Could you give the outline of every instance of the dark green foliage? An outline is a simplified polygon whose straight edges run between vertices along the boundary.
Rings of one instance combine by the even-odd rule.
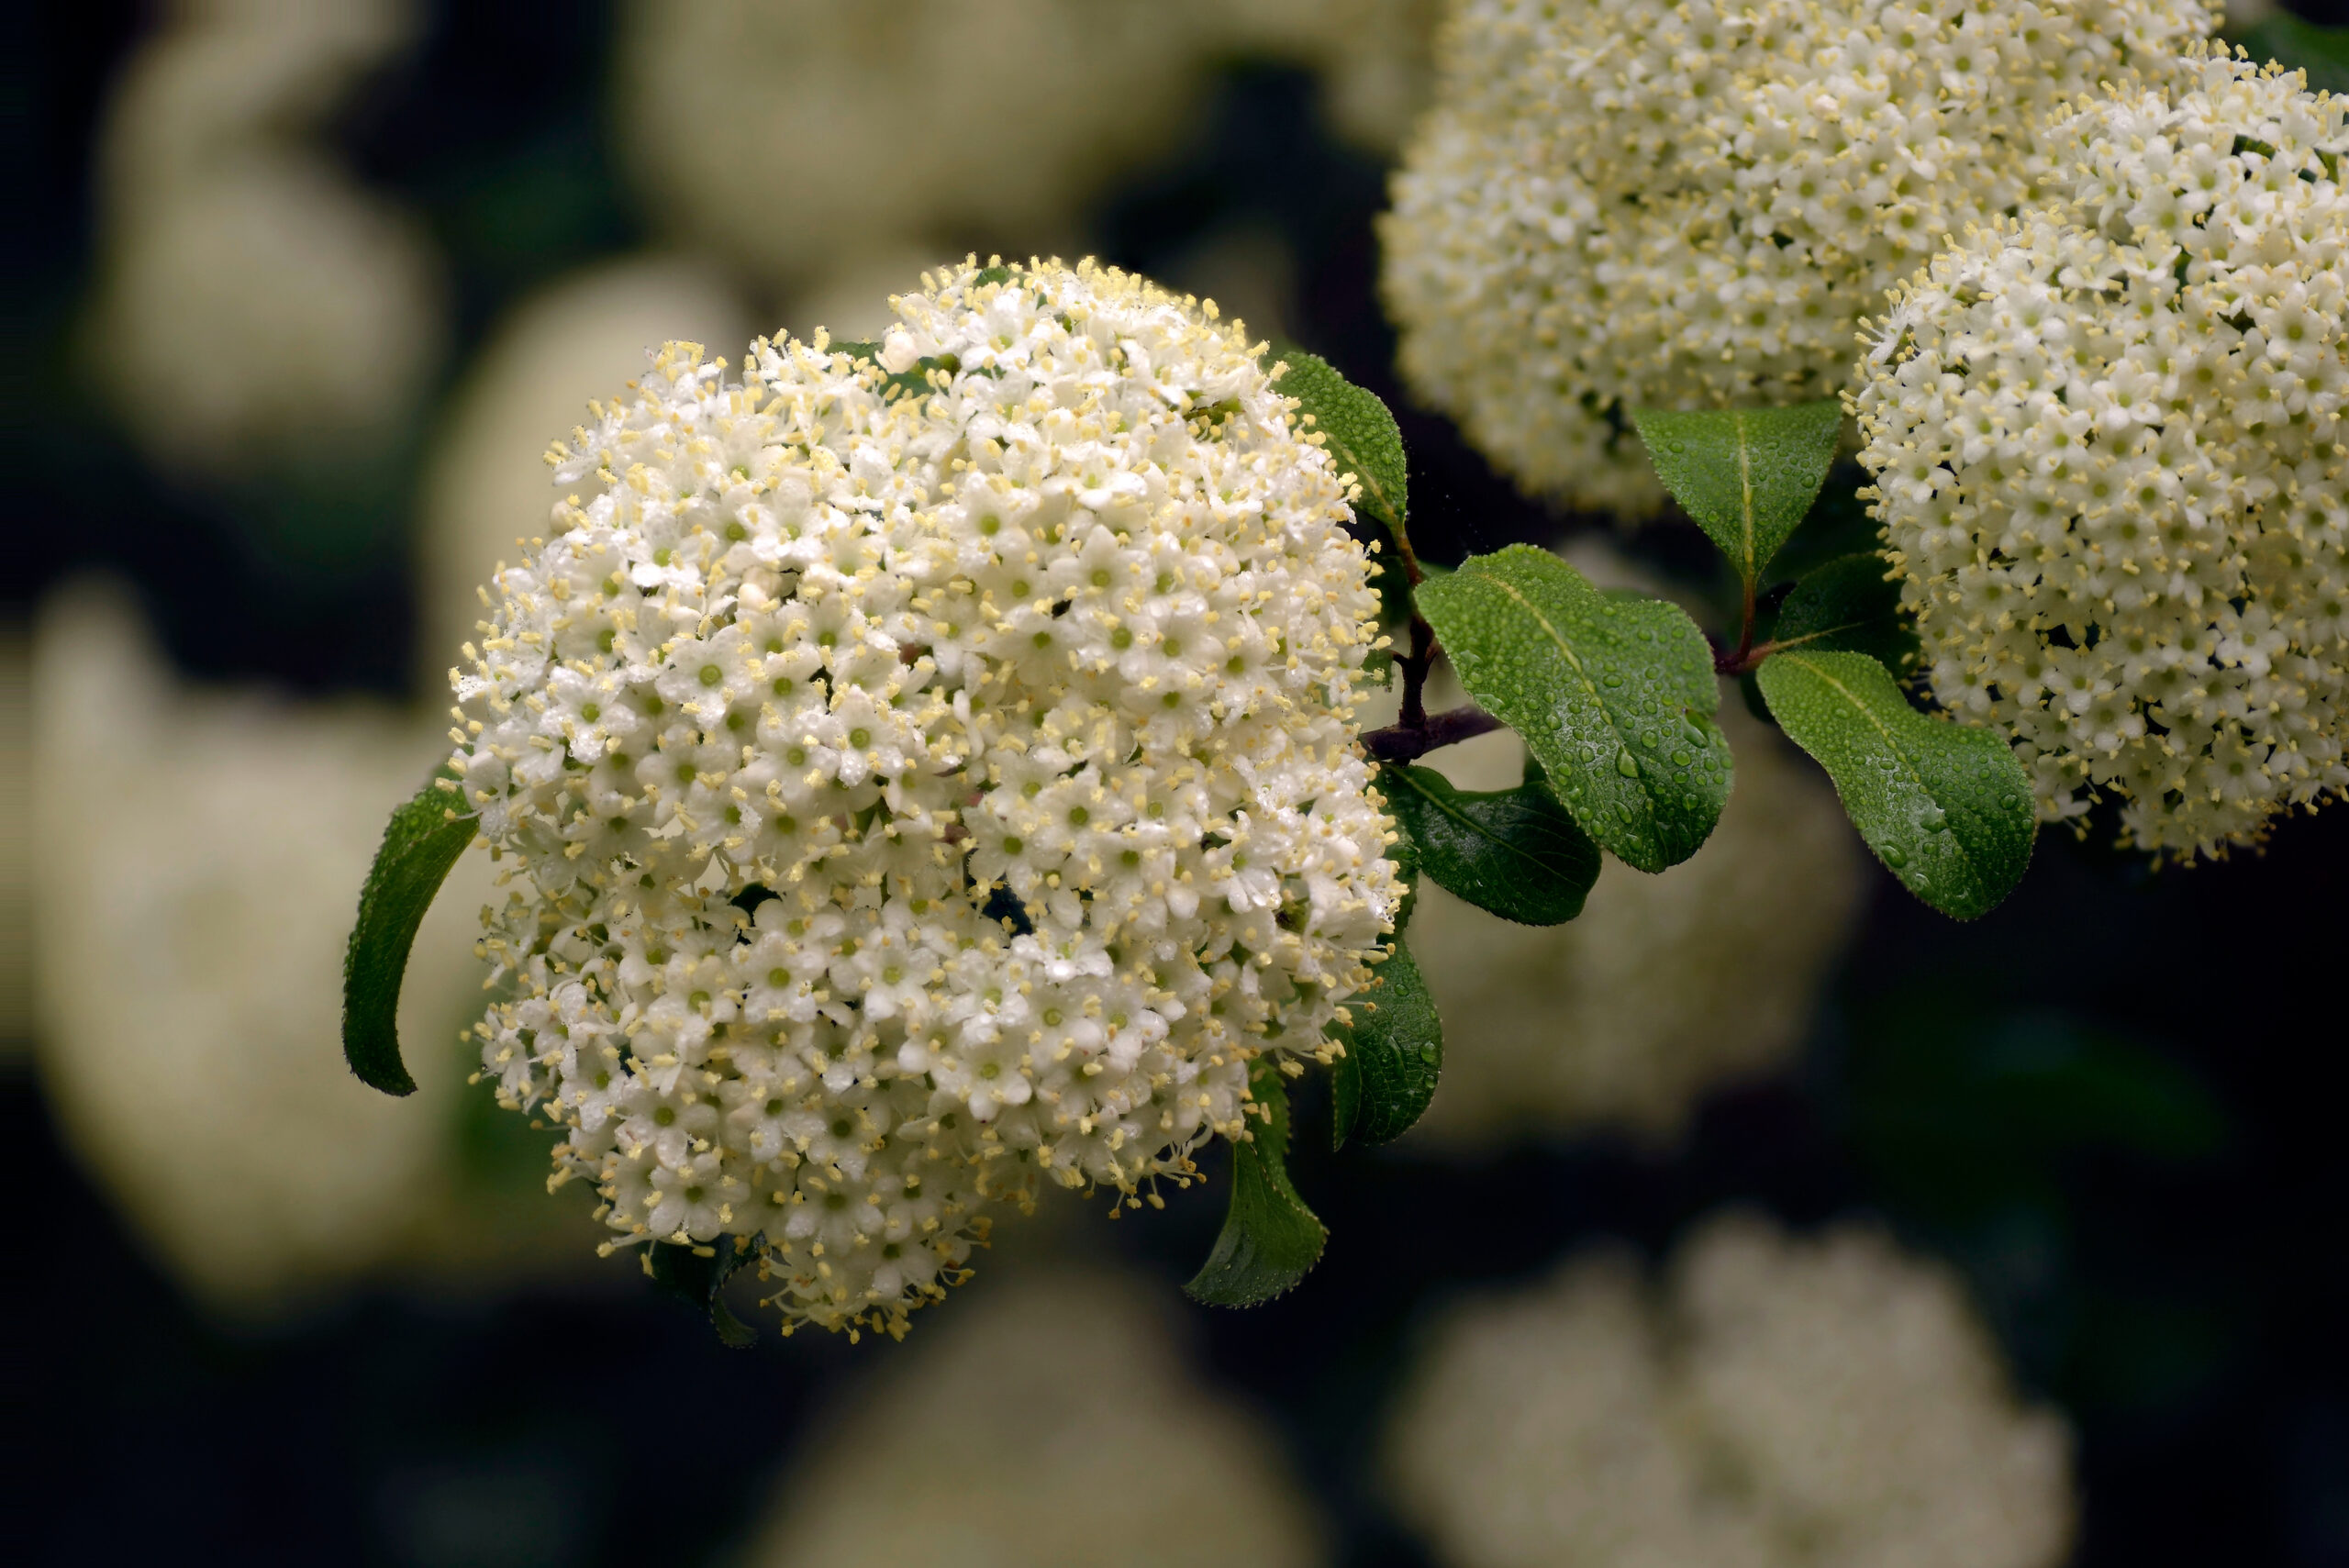
[[[2029,862],[2036,826],[2028,776],[1999,735],[1927,716],[1910,707],[1885,666],[1861,653],[1797,651],[1774,654],[1758,670],[1758,683],[1772,713],[1787,734],[1827,769],[1848,814],[1873,851],[1920,899],[1955,918],[1972,918],[1998,906],[2021,878]]]
[[[2349,27],[2325,27],[2312,24],[2279,7],[2254,25],[2231,32],[2232,39],[2247,50],[2254,62],[2271,61],[2304,71],[2308,91],[2349,94]]]
[[[438,776],[392,815],[363,889],[344,959],[342,1036],[346,1058],[355,1075],[371,1086],[396,1096],[412,1093],[417,1085],[403,1063],[397,1035],[396,1009],[405,970],[417,929],[451,868],[477,832],[477,817],[458,812],[463,799],[454,780]]]
[[[1887,576],[1888,566],[1881,556],[1864,552],[1828,562],[1798,583],[1782,605],[1767,639],[1773,649],[1854,652],[1874,658],[1897,674],[1907,672],[1919,651],[1919,638],[1900,607],[1898,582]]]
[[[1341,1148],[1350,1137],[1367,1147],[1387,1142],[1408,1131],[1424,1113],[1437,1087],[1442,1059],[1442,1032],[1433,1000],[1407,947],[1398,937],[1377,972],[1382,984],[1349,1004],[1354,1022],[1332,1030],[1347,1049],[1333,1071],[1332,1146]]]
[[[1518,544],[1491,555],[1470,558],[1453,575],[1421,584],[1416,596],[1466,690],[1485,710],[1517,730],[1547,773],[1551,790],[1589,838],[1635,869],[1655,873],[1688,858],[1708,838],[1731,791],[1731,760],[1726,741],[1710,719],[1719,700],[1710,650],[1694,622],[1670,603],[1602,594],[1565,562],[1540,550]]]
[[[755,1332],[735,1317],[723,1300],[722,1288],[729,1277],[755,1255],[751,1250],[737,1250],[732,1237],[719,1236],[707,1251],[667,1242],[651,1243],[646,1251],[646,1270],[661,1290],[684,1301],[707,1316],[721,1342],[730,1349],[748,1349],[755,1343]]]
[[[1327,438],[1327,448],[1342,474],[1352,474],[1361,486],[1358,509],[1401,537],[1408,515],[1408,475],[1399,429],[1382,399],[1348,381],[1324,360],[1294,348],[1282,350],[1277,358],[1288,367],[1275,386],[1278,392],[1300,401],[1297,416],[1300,430],[1320,430]]]
[[[1297,1195],[1287,1174],[1288,1112],[1286,1084],[1272,1061],[1260,1059],[1251,1070],[1251,1091],[1268,1116],[1253,1122],[1253,1139],[1231,1144],[1231,1191],[1226,1222],[1206,1262],[1184,1289],[1202,1304],[1232,1307],[1258,1306],[1292,1289],[1317,1262],[1326,1242],[1326,1230]]]
[[[1439,772],[1409,764],[1382,768],[1378,781],[1389,808],[1419,851],[1419,866],[1443,889],[1503,918],[1529,925],[1556,925],[1576,917],[1600,869],[1600,852],[1553,795],[1535,762],[1530,761],[1529,778],[1516,789],[1494,792],[1459,792]]]
[[[1679,504],[1727,556],[1742,582],[1753,584],[1810,508],[1835,457],[1842,424],[1841,404],[1832,399],[1785,407],[1700,411],[1634,410],[1632,417],[1662,481]]]

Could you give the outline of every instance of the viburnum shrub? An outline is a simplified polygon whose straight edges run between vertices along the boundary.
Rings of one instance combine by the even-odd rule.
[[[407,1092],[392,1016],[410,940],[451,864],[478,837],[506,869],[481,946],[495,984],[472,1038],[500,1102],[556,1127],[555,1179],[592,1183],[607,1237],[743,1339],[718,1290],[748,1267],[785,1324],[891,1332],[962,1275],[996,1214],[1053,1184],[1153,1207],[1203,1178],[1207,1145],[1228,1142],[1229,1218],[1191,1294],[1245,1306],[1294,1286],[1325,1240],[1286,1173],[1291,1080],[1326,1073],[1333,1143],[1379,1144],[1410,1129],[1436,1090],[1442,1030],[1405,936],[1418,878],[1520,924],[1574,920],[1605,861],[1659,873],[1703,846],[1731,791],[1731,751],[1714,718],[1726,677],[1825,768],[1869,850],[1915,896],[1960,919],[1994,908],[2025,872],[2038,820],[2073,817],[2100,788],[2131,801],[2123,830],[2180,854],[2254,834],[2276,807],[2341,790],[2342,396],[2349,380],[2340,106],[2299,81],[2171,41],[2170,12],[2113,6],[2043,60],[2029,12],[1865,11],[1882,48],[1849,68],[1950,137],[1971,100],[1908,69],[1920,37],[1991,17],[2000,71],[2078,71],[2046,115],[1995,129],[2011,170],[1950,169],[1938,211],[2028,195],[1893,278],[1895,245],[1851,274],[1891,293],[1838,398],[1768,405],[1780,343],[1733,375],[1613,390],[1660,485],[1720,550],[1723,622],[1713,638],[1673,602],[1597,586],[1555,554],[1519,545],[1439,570],[1413,551],[1403,445],[1386,407],[1312,355],[1251,343],[1212,306],[1096,264],[966,262],[926,275],[877,343],[758,339],[738,367],[679,343],[549,454],[558,490],[544,533],[495,578],[460,669],[448,765],[390,824],[348,950],[344,1046],[366,1083]],[[1464,792],[1419,759],[1505,725],[1530,758],[1516,787]],[[1716,117],[1788,104],[1787,80],[1850,95],[1846,75],[1774,65],[1712,78]],[[1792,582],[1773,567],[1812,509],[1850,516],[1855,489],[1886,531],[1876,548],[1825,549],[1836,524],[1814,524]],[[1923,132],[1877,148],[1908,172],[1850,199],[1898,205],[1933,172]],[[1776,12],[1683,4],[1674,26],[1775,29]],[[1693,267],[1748,225],[1728,209],[1679,236]],[[1830,482],[1853,413],[1873,483]],[[1440,651],[1471,702],[1431,714],[1424,695]],[[1363,728],[1367,693],[1399,686],[1397,722]],[[1538,330],[1475,352],[1547,353]]]

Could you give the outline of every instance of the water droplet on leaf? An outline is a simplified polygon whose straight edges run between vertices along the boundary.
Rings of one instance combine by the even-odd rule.
[[[1884,862],[1889,866],[1897,870],[1906,865],[1908,858],[1904,851],[1897,845],[1885,845],[1880,848],[1879,852]]]
[[[1630,750],[1626,749],[1620,751],[1616,761],[1616,767],[1619,773],[1627,778],[1638,778],[1640,771],[1637,760]]]

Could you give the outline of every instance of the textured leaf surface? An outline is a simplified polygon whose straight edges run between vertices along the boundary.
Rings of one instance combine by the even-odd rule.
[[[1995,733],[1935,718],[1911,708],[1885,666],[1859,653],[1798,651],[1770,656],[1757,672],[1760,687],[1782,729],[1828,771],[1854,823],[1879,859],[1920,898],[1956,918],[1972,918],[1998,906],[2019,881],[2029,862],[2035,825],[2027,774],[2003,740]]]
[[[732,1349],[749,1349],[755,1341],[755,1333],[732,1314],[720,1294],[727,1280],[749,1261],[752,1253],[736,1251],[729,1237],[719,1237],[707,1258],[689,1247],[656,1241],[647,1248],[645,1267],[661,1290],[690,1304],[708,1317],[721,1342]]]
[[[448,873],[478,828],[475,817],[456,814],[462,795],[440,787],[437,778],[393,814],[362,891],[345,959],[342,1033],[346,1059],[356,1076],[371,1086],[397,1096],[412,1093],[417,1085],[404,1066],[397,1038],[396,1009],[405,971],[418,927]]]
[[[1349,1003],[1353,1025],[1335,1030],[1348,1051],[1339,1062],[1333,1102],[1333,1145],[1341,1148],[1349,1137],[1371,1147],[1392,1140],[1413,1127],[1431,1103],[1440,1077],[1442,1054],[1441,1028],[1433,999],[1406,945],[1398,939],[1377,971],[1382,984]]]
[[[1360,510],[1394,530],[1401,533],[1408,512],[1406,460],[1398,427],[1385,403],[1374,394],[1350,383],[1322,358],[1292,348],[1277,356],[1289,367],[1275,385],[1279,393],[1299,400],[1298,416],[1313,416],[1310,428],[1327,435],[1327,448],[1341,473],[1351,473],[1361,484]]]
[[[1828,562],[1799,581],[1780,609],[1768,639],[1774,649],[1856,652],[1876,660],[1897,673],[1906,671],[1919,651],[1919,639],[1900,609],[1898,583],[1887,578],[1887,565],[1880,555],[1853,554]]]
[[[1327,1232],[1297,1195],[1287,1174],[1288,1114],[1286,1083],[1271,1061],[1258,1060],[1251,1073],[1251,1093],[1270,1113],[1269,1119],[1252,1118],[1253,1140],[1231,1144],[1231,1191],[1226,1222],[1204,1266],[1185,1287],[1188,1296],[1208,1306],[1247,1307],[1271,1300],[1296,1285],[1319,1259]]]
[[[1664,486],[1727,556],[1743,580],[1751,584],[1809,509],[1834,459],[1841,430],[1842,405],[1832,399],[1784,407],[1697,411],[1633,410],[1633,419]]]
[[[1586,834],[1618,858],[1642,871],[1657,872],[1688,858],[1709,834],[1731,791],[1731,769],[1727,741],[1710,720],[1720,697],[1709,649],[1695,624],[1676,606],[1659,601],[1603,595],[1568,564],[1540,550],[1520,545],[1467,561],[1449,577],[1421,584],[1416,597],[1468,693],[1487,711],[1518,731],[1548,774],[1551,789]]]
[[[1578,916],[1600,867],[1600,853],[1538,774],[1512,791],[1462,792],[1432,769],[1407,765],[1384,768],[1378,779],[1388,806],[1419,851],[1420,866],[1440,887],[1503,918],[1529,925],[1555,925]]]

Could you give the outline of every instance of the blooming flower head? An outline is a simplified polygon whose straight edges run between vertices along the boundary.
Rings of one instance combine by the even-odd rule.
[[[1920,625],[1934,694],[1959,716],[2008,729],[2033,775],[2043,817],[2076,817],[2110,793],[2132,841],[2184,857],[2256,839],[2275,812],[2349,788],[2341,744],[2349,721],[2349,201],[2341,183],[2345,106],[2284,75],[2210,55],[2185,91],[2122,93],[2086,104],[2047,133],[2062,200],[1966,235],[1908,287],[1879,328],[1855,398],[1879,515]]]
[[[1163,1176],[1186,1184],[1203,1140],[1241,1130],[1251,1061],[1327,1055],[1324,1029],[1364,984],[1397,896],[1382,817],[1348,724],[1375,608],[1339,474],[1236,330],[1204,307],[1110,269],[972,263],[927,278],[877,348],[760,339],[737,382],[683,344],[553,455],[567,496],[520,566],[505,572],[461,699],[457,768],[492,845],[521,862],[508,904],[490,916],[488,951],[511,991],[480,1026],[485,1067],[507,1101],[548,1112],[570,1129],[558,1160],[595,1181],[623,1239],[757,1247],[787,1319],[894,1329],[963,1263],[991,1199],[1024,1196],[1039,1179],[1138,1195]]]
[[[1942,240],[2030,197],[2041,176],[2027,127],[2074,93],[2168,71],[2180,46],[2213,25],[2200,0],[1909,4],[1900,0],[1469,0],[1453,16],[1442,45],[1437,103],[1406,154],[1384,230],[1386,297],[1402,331],[1401,367],[1417,393],[1460,420],[1477,447],[1531,491],[1582,506],[1650,512],[1663,497],[1623,420],[1626,409],[1777,404],[1831,395],[1846,383],[1854,326]]]
[[[1798,1240],[1750,1212],[1710,1218],[1679,1249],[1658,1289],[1620,1251],[1577,1257],[1546,1283],[1454,1307],[1440,1321],[1387,1425],[1386,1461],[1399,1513],[1426,1536],[1437,1560],[1462,1568],[1571,1562],[1715,1564],[1758,1568],[1833,1563],[1857,1568],[2051,1568],[2065,1559],[2072,1529],[2069,1431],[2054,1411],[2021,1406],[1958,1278],[1870,1229],[1848,1226]]]

